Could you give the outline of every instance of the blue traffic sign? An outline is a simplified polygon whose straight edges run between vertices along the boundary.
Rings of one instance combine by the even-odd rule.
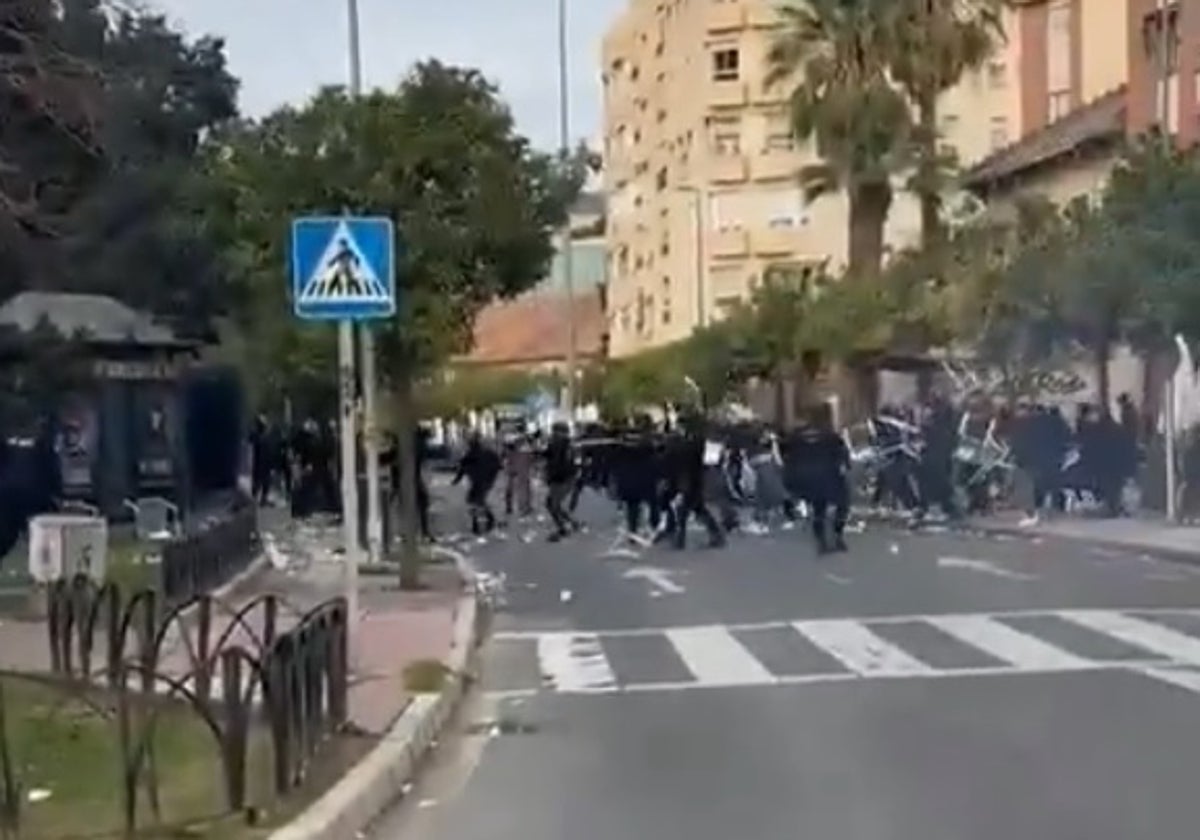
[[[311,320],[364,320],[390,317],[396,310],[394,228],[391,219],[379,217],[348,217],[310,217],[294,219],[292,227],[291,273],[293,307],[296,317]]]

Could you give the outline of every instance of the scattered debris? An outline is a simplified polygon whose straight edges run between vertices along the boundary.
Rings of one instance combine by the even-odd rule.
[[[42,802],[47,800],[51,797],[52,793],[49,789],[41,788],[34,788],[29,790],[27,797],[28,802],[34,804]]]

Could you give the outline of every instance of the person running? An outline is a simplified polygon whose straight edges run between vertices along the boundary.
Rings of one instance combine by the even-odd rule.
[[[465,476],[468,484],[466,499],[469,510],[472,534],[479,536],[489,533],[496,527],[496,518],[490,507],[489,497],[501,470],[501,460],[497,453],[484,443],[480,435],[473,433],[452,483],[456,486]]]
[[[546,508],[555,529],[549,537],[550,541],[557,542],[579,528],[578,524],[565,509],[575,484],[577,465],[575,449],[571,441],[567,424],[558,421],[553,426],[545,452],[544,476],[547,487]]]
[[[849,451],[843,439],[833,428],[831,410],[827,403],[812,408],[806,423],[795,438],[795,454],[800,492],[810,511],[812,530],[819,554],[847,551],[844,535],[848,515],[849,493],[847,476],[850,464]]]

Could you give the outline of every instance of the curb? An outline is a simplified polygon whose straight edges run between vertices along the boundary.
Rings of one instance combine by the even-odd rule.
[[[391,805],[403,796],[405,787],[416,774],[421,762],[456,711],[470,683],[470,672],[476,647],[480,639],[479,605],[474,584],[475,570],[464,555],[453,557],[464,585],[464,592],[456,605],[452,645],[447,664],[449,672],[447,683],[438,695],[417,695],[376,746],[339,781],[293,820],[270,834],[271,840],[354,840]]]
[[[1200,566],[1200,546],[1191,551],[1184,549],[1138,543],[1108,538],[1046,532],[1012,525],[972,522],[963,526],[962,531],[1022,538],[1029,540],[1037,539],[1063,541],[1115,551],[1135,552],[1167,561]]]

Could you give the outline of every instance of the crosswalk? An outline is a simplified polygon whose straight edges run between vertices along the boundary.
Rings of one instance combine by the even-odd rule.
[[[754,624],[671,627],[602,631],[512,632],[495,635],[492,655],[508,664],[485,688],[503,694],[525,694],[543,691],[571,694],[633,693],[714,687],[792,685],[872,679],[930,679],[963,676],[1060,673],[1118,669],[1133,671],[1200,694],[1200,609],[1074,610],[818,619]]]

